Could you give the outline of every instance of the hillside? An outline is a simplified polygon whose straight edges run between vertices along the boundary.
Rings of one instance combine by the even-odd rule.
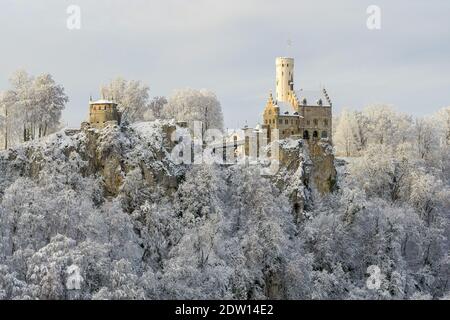
[[[243,299],[286,298],[290,299],[379,298],[395,298],[402,294],[406,296],[441,297],[445,292],[445,249],[440,238],[444,231],[433,225],[427,225],[411,207],[394,206],[380,199],[371,200],[346,187],[347,182],[340,181],[337,188],[333,154],[329,145],[321,142],[307,148],[304,141],[287,139],[280,142],[280,168],[275,176],[263,177],[257,166],[175,165],[168,157],[174,145],[167,137],[174,128],[174,122],[155,121],[121,126],[109,126],[102,130],[85,127],[80,130],[65,130],[38,141],[30,142],[0,153],[0,238],[0,298],[5,299]],[[383,285],[376,292],[366,286],[366,270],[369,265],[381,265],[384,275]],[[80,271],[79,290],[69,290],[67,283],[75,269]],[[422,274],[427,274],[427,282],[423,282]],[[427,257],[422,255],[432,245]]]

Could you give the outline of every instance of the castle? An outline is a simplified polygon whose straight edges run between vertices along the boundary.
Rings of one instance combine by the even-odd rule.
[[[111,100],[107,100],[103,99],[95,101],[91,99],[89,103],[89,124],[93,127],[99,129],[104,128],[108,123],[120,124],[121,116],[120,112],[118,110],[117,103]]]
[[[249,155],[249,145],[251,140],[256,140],[259,146],[260,138],[269,143],[272,138],[272,130],[278,130],[279,140],[291,137],[296,139],[301,138],[307,141],[316,141],[320,139],[325,139],[330,142],[332,141],[332,103],[327,92],[324,88],[319,91],[294,90],[294,59],[287,57],[277,57],[276,62],[276,95],[275,100],[271,92],[263,113],[263,125],[258,125],[254,128],[245,127],[243,130],[245,137],[239,137],[240,142],[235,134],[224,139],[224,143],[219,147],[224,150],[232,147],[234,153]],[[89,107],[89,126],[100,129],[111,123],[120,124],[121,116],[117,105],[114,101],[102,99],[97,101],[90,100]],[[259,148],[258,147],[255,155],[258,158]]]
[[[294,90],[294,59],[286,57],[278,57],[276,60],[276,99],[274,99],[271,92],[263,113],[263,124],[262,128],[267,130],[269,140],[271,130],[275,129],[279,129],[279,138],[282,139],[293,136],[297,138],[302,138],[306,140],[327,139],[331,142],[332,138],[332,103],[327,92],[324,88],[320,91],[314,91]]]

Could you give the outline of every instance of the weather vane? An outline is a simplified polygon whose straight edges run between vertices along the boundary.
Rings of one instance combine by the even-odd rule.
[[[290,50],[292,46],[292,41],[290,37],[288,37],[287,42],[287,54],[289,57],[290,53]]]

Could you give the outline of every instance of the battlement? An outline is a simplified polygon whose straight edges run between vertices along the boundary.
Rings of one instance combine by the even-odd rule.
[[[112,123],[120,124],[121,116],[118,110],[117,105],[114,101],[102,99],[95,101],[89,101],[89,123],[92,127],[100,129],[106,126],[107,124]]]

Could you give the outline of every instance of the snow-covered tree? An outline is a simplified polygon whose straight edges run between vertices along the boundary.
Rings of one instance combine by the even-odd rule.
[[[63,87],[55,82],[50,74],[43,74],[36,77],[33,82],[36,104],[33,108],[37,110],[34,113],[36,117],[33,121],[37,123],[32,125],[32,138],[39,138],[46,135],[50,132],[54,132],[58,128],[62,110],[64,109],[65,105],[68,101],[68,98],[64,91]]]
[[[223,130],[223,116],[221,106],[216,96],[213,92],[202,89],[202,90],[189,89],[181,89],[177,90],[169,97],[168,102],[164,107],[163,112],[164,117],[169,118],[173,118],[179,121],[185,121],[192,125],[194,121],[200,121],[203,125],[202,131],[204,132],[209,129],[216,129]]]
[[[149,104],[148,109],[144,114],[144,119],[148,121],[159,119],[163,118],[163,108],[167,103],[167,99],[163,96],[157,96],[152,99]]]
[[[60,125],[61,112],[64,108],[68,100],[63,87],[55,82],[50,74],[43,74],[36,77],[30,76],[24,70],[19,70],[12,75],[10,79],[12,89],[5,92],[0,99],[0,107],[2,110],[4,126],[5,126],[3,134],[5,148],[13,142],[33,140],[47,135],[56,131]],[[10,136],[17,136],[20,131],[21,139],[14,139]]]
[[[143,84],[139,81],[131,80],[126,80],[120,77],[118,77],[110,82],[109,84],[101,87],[101,95],[106,99],[114,100],[118,105],[119,110],[122,114],[122,119],[131,123],[138,121],[142,121],[144,117],[144,113],[148,110],[149,87]]]
[[[357,117],[355,112],[348,111],[346,108],[340,114],[336,127],[333,140],[338,154],[341,154],[347,157],[356,156],[362,147],[361,143],[363,132],[361,132]]]
[[[0,132],[0,136],[2,136],[3,144],[4,149],[8,149],[9,146],[13,145],[15,141],[17,141],[16,135],[22,131],[19,129],[20,117],[18,113],[17,102],[15,92],[11,90],[0,93],[0,127],[2,128],[2,132]]]
[[[396,145],[408,141],[411,134],[411,129],[412,121],[411,117],[396,111],[391,106],[381,105],[375,105],[364,108],[363,113],[368,120],[367,127],[368,142],[372,143],[381,144]]]
[[[393,118],[390,130],[398,130],[394,141],[374,139],[366,128],[372,117],[355,112],[358,154],[339,170],[339,188],[329,195],[317,195],[308,180],[311,173],[307,153],[298,156],[305,159],[294,174],[285,167],[282,175],[262,176],[259,167],[239,164],[231,166],[207,165],[177,166],[168,158],[163,127],[168,121],[160,120],[107,129],[103,132],[83,131],[72,136],[59,132],[49,137],[0,152],[0,299],[349,299],[441,299],[449,296],[450,263],[448,257],[450,222],[449,155],[445,144],[432,140],[433,148],[423,156],[417,151],[427,147],[425,138],[417,139],[418,128],[403,117],[403,125]],[[294,189],[305,203],[305,211],[299,210],[294,216],[289,196]],[[445,135],[431,122],[427,127],[440,137]],[[72,285],[74,270],[78,272],[76,285]],[[379,277],[373,282],[374,269]],[[15,102],[13,109],[23,107]]]
[[[438,131],[436,128],[436,122],[429,118],[420,118],[416,120],[414,126],[414,130],[418,155],[420,159],[425,159],[430,160],[434,155],[439,145]]]
[[[439,133],[442,143],[447,145],[448,147],[450,144],[450,107],[446,107],[441,109],[433,116],[434,123],[435,123]]]

